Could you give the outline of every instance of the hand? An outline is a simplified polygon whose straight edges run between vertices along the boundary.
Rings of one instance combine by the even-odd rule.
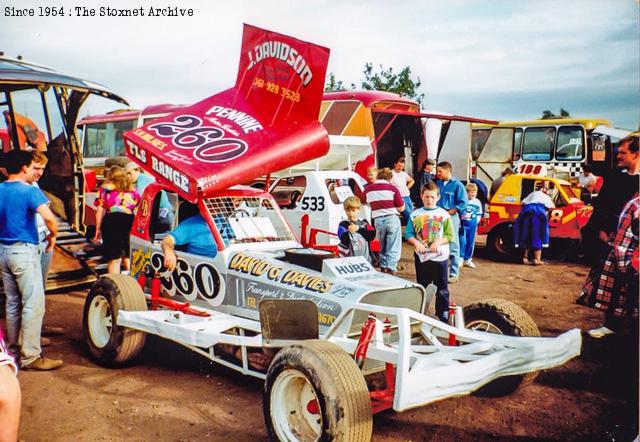
[[[453,208],[454,209],[449,209],[448,212],[450,215],[455,215],[457,213],[457,209]]]
[[[429,247],[429,252],[435,253],[438,252],[439,247],[440,245],[440,241],[436,240],[437,241],[432,242],[430,246]]]
[[[604,231],[600,231],[599,234],[599,238],[602,242],[607,243],[608,241],[608,234]]]
[[[177,257],[174,251],[172,250],[167,250],[166,252],[165,250],[164,261],[164,265],[167,269],[168,271],[172,271],[175,269],[177,262]]]
[[[426,248],[421,242],[417,241],[416,241],[414,245],[415,252],[421,254],[422,254],[426,253],[427,249]]]
[[[45,252],[51,252],[53,249],[55,245],[56,239],[55,235],[54,235],[50,233],[45,237],[46,241],[47,239],[48,245],[45,250],[47,251]]]
[[[355,233],[359,230],[359,226],[355,224],[350,224],[348,227],[349,232],[354,233]]]

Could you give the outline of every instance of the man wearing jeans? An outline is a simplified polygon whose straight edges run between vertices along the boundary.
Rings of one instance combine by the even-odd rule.
[[[0,184],[0,269],[6,294],[6,312],[9,350],[19,361],[22,369],[49,370],[62,366],[62,361],[42,357],[41,342],[41,330],[45,308],[44,287],[43,287],[36,213],[41,215],[49,231],[47,238],[49,245],[49,251],[54,247],[57,230],[57,224],[54,216],[47,204],[48,200],[40,190],[31,185],[35,179],[33,152],[14,150],[6,154],[6,166],[9,176],[8,180]]]
[[[385,168],[378,171],[376,181],[366,186],[365,193],[366,202],[370,205],[373,222],[381,246],[380,257],[381,271],[385,273],[397,274],[397,264],[401,256],[402,238],[402,229],[399,215],[404,209],[403,200],[397,187],[390,183],[393,175],[389,168]]]
[[[450,242],[450,256],[451,264],[449,270],[449,283],[454,283],[458,281],[459,277],[460,245],[459,233],[460,225],[460,215],[465,211],[468,200],[466,191],[464,185],[453,176],[451,163],[446,162],[441,162],[437,164],[436,173],[437,181],[440,197],[437,203],[438,206],[446,210],[451,216],[453,224],[456,241]]]

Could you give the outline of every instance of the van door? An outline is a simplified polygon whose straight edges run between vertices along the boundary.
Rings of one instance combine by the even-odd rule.
[[[514,128],[501,128],[493,127],[488,137],[476,160],[477,171],[475,176],[489,186],[493,181],[500,176],[502,171],[507,167],[511,166],[514,144]]]
[[[445,130],[445,124],[439,138],[439,144],[437,159],[439,161],[446,161],[451,163],[454,176],[461,180],[468,180],[471,160],[471,123],[464,121],[449,121]]]

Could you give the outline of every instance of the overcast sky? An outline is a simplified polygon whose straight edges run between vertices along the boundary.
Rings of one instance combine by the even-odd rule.
[[[638,129],[640,117],[640,61],[639,6],[637,0],[470,0],[356,1],[312,0],[298,1],[240,0],[226,1],[162,0],[144,1],[128,0],[35,2],[27,0],[0,0],[0,50],[11,56],[20,54],[29,60],[106,85],[128,100],[135,109],[158,103],[193,103],[233,85],[236,75],[243,23],[248,23],[326,46],[331,49],[329,71],[347,84],[360,82],[365,62],[400,69],[409,64],[414,75],[421,77],[426,109],[499,120],[538,118],[546,108],[558,113],[562,107],[574,116],[608,118],[617,127]],[[124,8],[144,7],[145,17],[77,17],[72,7],[83,4],[95,8],[98,16],[101,7]],[[147,17],[149,6],[193,8],[193,17]],[[82,114],[102,112],[119,107],[94,98],[85,105]],[[64,17],[38,17],[38,5],[64,5]],[[8,8],[35,8],[36,17],[14,17],[5,15]]]

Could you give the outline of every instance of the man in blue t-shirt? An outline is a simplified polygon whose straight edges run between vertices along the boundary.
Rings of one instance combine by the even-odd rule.
[[[217,254],[217,246],[213,238],[212,232],[204,219],[199,213],[182,222],[162,240],[161,247],[164,253],[164,265],[170,272],[175,268],[177,261],[177,257],[175,253],[175,246],[186,246],[187,253],[205,256],[214,258]]]
[[[33,153],[29,151],[13,150],[5,156],[5,165],[9,175],[8,180],[0,184],[0,269],[6,294],[7,340],[9,350],[20,363],[22,369],[45,370],[54,369],[62,365],[63,361],[41,357],[41,331],[45,308],[45,301],[40,258],[39,238],[36,217],[36,213],[41,215],[49,232],[45,237],[48,243],[47,252],[53,249],[57,232],[57,221],[48,206],[48,200],[39,189],[31,185],[35,178]]]

